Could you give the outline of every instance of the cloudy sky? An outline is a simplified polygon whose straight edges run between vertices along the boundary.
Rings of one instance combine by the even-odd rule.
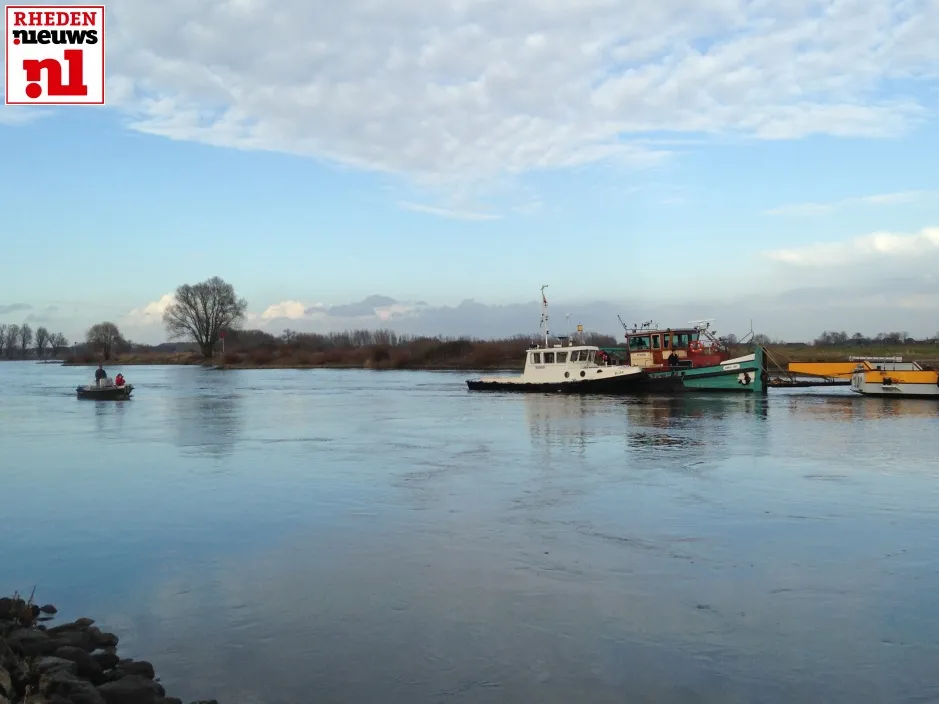
[[[564,327],[564,313],[602,331],[617,331],[616,316],[674,324],[714,316],[720,332],[756,331],[790,339],[810,339],[827,327],[869,333],[897,329],[928,336],[939,330],[939,126],[935,117],[939,98],[939,0],[510,0],[182,1],[116,0],[108,3],[108,82],[105,108],[0,106],[0,322],[45,323],[74,338],[93,322],[110,318],[139,341],[162,341],[160,313],[176,286],[220,274],[250,301],[251,326],[320,330],[387,325],[414,332],[493,335],[538,329],[538,288],[547,283],[554,328]]]

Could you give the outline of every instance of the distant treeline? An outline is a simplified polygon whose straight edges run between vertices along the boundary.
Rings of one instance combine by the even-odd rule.
[[[359,366],[396,369],[419,368],[476,368],[517,367],[522,363],[525,351],[533,341],[532,335],[518,335],[502,339],[484,340],[462,337],[437,337],[402,335],[390,330],[355,330],[325,334],[303,333],[287,330],[278,337],[260,330],[229,330],[224,339],[224,354],[220,356],[222,363],[232,366],[275,366],[279,367],[336,366]],[[202,359],[199,346],[193,343],[167,343],[151,346],[125,342],[115,361],[130,364],[160,363],[187,364],[199,363]],[[90,363],[101,359],[99,350],[88,344],[77,346],[75,356],[69,360],[78,363]],[[620,342],[611,336],[589,334],[584,337],[587,344],[609,347],[617,346]]]
[[[849,336],[846,332],[825,331],[814,340],[814,345],[821,347],[851,347],[897,345],[931,344],[939,340],[939,332],[932,338],[920,340],[915,339],[906,332],[899,332],[879,333],[873,337],[868,337],[858,332]]]
[[[68,346],[68,341],[62,333],[58,332],[53,333],[41,326],[34,331],[29,324],[25,323],[20,325],[0,323],[0,357],[7,360],[52,357],[56,357],[58,353]]]

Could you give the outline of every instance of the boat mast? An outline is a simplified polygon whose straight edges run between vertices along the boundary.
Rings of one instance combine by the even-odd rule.
[[[545,348],[549,348],[548,338],[549,334],[548,327],[547,302],[543,290],[549,286],[544,284],[541,288],[542,299],[541,310],[542,310],[541,317],[541,325],[544,329],[544,342]]]

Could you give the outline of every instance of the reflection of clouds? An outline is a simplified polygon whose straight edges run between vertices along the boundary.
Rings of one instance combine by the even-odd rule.
[[[179,372],[154,370],[171,382],[160,388],[175,439],[200,453],[218,451],[216,436],[229,428],[223,449],[251,470],[265,460],[265,472],[230,472],[207,481],[197,470],[206,463],[165,448],[185,495],[158,473],[121,472],[135,484],[109,484],[115,504],[129,509],[109,519],[121,528],[108,550],[111,571],[144,576],[101,597],[102,609],[86,613],[120,635],[128,655],[153,661],[169,693],[185,698],[269,704],[321,701],[404,703],[444,700],[562,702],[678,701],[693,692],[698,701],[869,701],[874,690],[882,701],[909,700],[933,677],[936,652],[935,479],[926,475],[933,453],[922,433],[934,420],[924,416],[847,424],[804,409],[827,400],[699,396],[623,399],[532,395],[525,399],[476,394],[457,404],[447,378],[416,391],[414,381],[432,376],[402,374],[213,373],[190,369]],[[876,472],[858,473],[851,482],[819,481],[814,477],[849,473],[866,450],[858,441],[882,445],[897,430],[910,434]],[[89,522],[81,507],[98,498],[71,495],[59,503],[55,538]],[[73,551],[59,584],[69,584],[78,556],[107,542],[102,532]],[[688,441],[669,448],[636,441],[640,434]],[[149,405],[129,403],[128,427],[142,422]],[[694,463],[705,463],[707,482],[684,470]]]
[[[175,443],[185,454],[202,455],[221,458],[232,454],[242,429],[242,397],[236,390],[234,377],[223,371],[206,372],[195,379],[191,372],[179,374],[179,382],[168,409],[173,416],[176,430]]]
[[[810,529],[805,540],[769,540],[764,529],[750,536],[732,521],[695,526],[694,540],[667,531],[676,513],[668,511],[655,534],[608,528],[566,531],[542,551],[520,527],[493,533],[490,527],[471,527],[463,536],[440,535],[426,522],[407,526],[390,513],[364,530],[321,523],[290,541],[255,554],[234,556],[174,574],[132,605],[134,627],[121,646],[154,662],[167,690],[186,700],[211,696],[226,701],[273,704],[313,700],[405,702],[434,701],[462,693],[476,701],[534,701],[543,702],[657,700],[691,684],[699,701],[866,701],[871,684],[881,687],[886,701],[924,686],[932,670],[934,648],[921,639],[919,648],[885,648],[884,642],[930,637],[910,620],[915,611],[931,615],[936,607],[917,595],[931,586],[909,582],[910,575],[926,575],[911,558],[862,560],[871,542],[839,534],[820,541],[826,548],[842,542],[844,561],[818,551],[817,526],[790,525],[790,537]],[[914,598],[915,607],[891,606],[891,620],[886,620],[884,597],[892,591]]]

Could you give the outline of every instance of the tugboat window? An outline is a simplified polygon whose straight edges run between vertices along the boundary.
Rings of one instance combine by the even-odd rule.
[[[556,352],[557,363],[562,364],[567,362],[567,352],[558,352],[557,354]]]
[[[551,352],[545,352],[544,355],[544,364],[553,364],[554,362],[555,353]]]
[[[588,362],[591,363],[594,361],[595,356],[595,352],[594,350],[590,350],[587,354],[588,354]]]
[[[629,342],[629,346],[631,350],[648,350],[650,346],[650,336],[631,336]]]
[[[658,335],[653,335],[652,338],[652,348],[655,349],[660,349],[660,336]]]
[[[538,352],[533,352],[531,355],[531,360],[533,364],[540,364],[540,360],[541,354]]]
[[[573,351],[571,354],[571,362],[576,362],[580,361],[580,357],[581,353],[578,349],[577,351]]]

